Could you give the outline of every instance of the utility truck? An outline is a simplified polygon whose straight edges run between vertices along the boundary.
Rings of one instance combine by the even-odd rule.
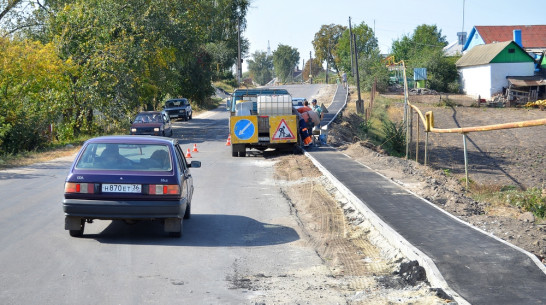
[[[227,104],[230,115],[230,122],[229,122],[232,151],[232,157],[245,157],[247,148],[252,148],[263,151],[268,148],[283,149],[289,149],[296,152],[299,148],[298,117],[292,106],[292,99],[287,90],[283,89],[257,88],[255,89],[239,89],[235,90]]]

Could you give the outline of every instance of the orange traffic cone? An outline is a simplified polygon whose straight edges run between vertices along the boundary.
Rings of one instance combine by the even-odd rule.
[[[190,155],[190,150],[188,147],[187,151],[186,158],[192,158],[191,153]]]
[[[194,152],[198,152],[197,146],[195,143],[192,151]]]
[[[227,138],[226,146],[231,146],[231,137],[232,136],[228,135],[228,140]]]

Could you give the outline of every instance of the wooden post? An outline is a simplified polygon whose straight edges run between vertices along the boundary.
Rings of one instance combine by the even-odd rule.
[[[416,133],[417,133],[416,138],[416,152],[415,154],[416,162],[419,163],[418,155],[419,153],[419,143],[420,139],[419,130],[420,129],[419,126],[420,126],[419,122],[419,118],[417,116],[416,125],[417,130]]]
[[[468,163],[467,150],[466,137],[466,133],[463,133],[463,139],[464,155],[465,173],[466,187],[467,192],[468,190],[469,181],[468,174]]]
[[[427,166],[428,162],[428,146],[429,132],[427,131],[426,133],[425,148],[424,165]]]
[[[357,90],[358,98],[356,102],[356,109],[358,114],[363,114],[364,112],[364,107],[363,102],[361,98],[360,85],[359,74],[358,55],[356,43],[356,36],[357,35],[353,34],[353,44],[355,56],[355,62],[356,78]]]

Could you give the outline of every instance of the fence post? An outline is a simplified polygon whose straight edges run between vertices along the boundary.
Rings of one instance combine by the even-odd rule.
[[[408,116],[409,124],[409,133],[408,152],[408,158],[411,158],[411,149],[409,145],[410,144],[412,143],[413,137],[413,109],[412,107],[408,107],[409,109],[409,118]]]
[[[406,142],[406,154],[405,159],[408,159],[409,157],[409,120],[408,115],[409,117],[410,108],[408,107],[406,107],[404,113],[405,118],[406,136],[405,138]]]
[[[467,192],[468,190],[469,179],[468,176],[468,163],[467,150],[466,137],[466,133],[463,133],[463,139],[464,155],[465,173],[466,187]]]
[[[427,166],[428,160],[427,161],[428,157],[428,145],[429,133],[427,130],[426,135],[425,148],[424,165]]]
[[[417,114],[416,125],[416,156],[416,162],[419,163],[418,159],[419,147],[420,136],[419,131],[420,133],[419,120],[418,113],[415,114]]]

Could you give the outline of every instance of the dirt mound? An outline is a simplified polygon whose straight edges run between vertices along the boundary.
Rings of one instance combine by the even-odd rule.
[[[410,303],[423,304],[448,304],[447,296],[429,286],[424,269],[415,262],[405,261],[399,251],[388,244],[348,202],[321,172],[303,155],[280,157],[275,167],[275,179],[280,186],[283,193],[290,203],[291,212],[297,219],[302,237],[316,252],[328,269],[327,274],[315,269],[311,278],[302,271],[295,271],[280,281],[273,278],[258,277],[247,280],[257,289],[268,292],[259,298],[258,304],[268,304],[273,300],[278,304],[291,303],[304,295],[309,304],[333,304],[337,303],[358,304],[406,304]],[[284,283],[288,283],[289,287],[285,287]]]

